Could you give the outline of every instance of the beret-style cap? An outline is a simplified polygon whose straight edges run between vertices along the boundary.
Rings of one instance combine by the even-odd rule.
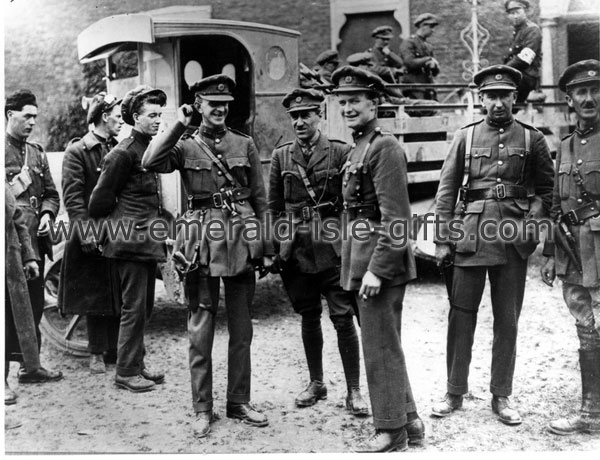
[[[89,124],[93,122],[100,114],[108,112],[116,106],[121,103],[122,100],[111,94],[107,94],[106,92],[100,92],[93,97],[89,105],[87,116],[87,123]]]
[[[348,65],[356,66],[365,65],[373,65],[373,57],[371,53],[367,51],[364,52],[360,52],[351,54],[347,57],[347,61]]]
[[[121,111],[124,122],[132,126],[136,123],[133,118],[132,108],[136,100],[141,97],[148,95],[154,94],[158,95],[162,95],[166,101],[167,96],[162,90],[153,88],[148,85],[141,85],[127,92],[122,101],[121,107]]]
[[[374,29],[373,30],[371,36],[377,38],[386,38],[390,39],[393,38],[393,28],[390,26],[379,26]]]
[[[320,65],[322,65],[328,62],[339,62],[338,54],[337,51],[333,50],[326,50],[319,54],[316,59],[316,63]]]
[[[432,25],[436,25],[440,24],[438,18],[434,15],[430,13],[423,13],[417,17],[414,23],[415,26],[418,27],[423,23]]]

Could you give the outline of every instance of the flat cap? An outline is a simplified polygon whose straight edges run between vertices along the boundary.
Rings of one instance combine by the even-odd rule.
[[[314,89],[295,89],[286,95],[282,101],[282,105],[286,108],[288,113],[302,111],[320,109],[322,103],[325,98],[321,92]]]
[[[373,30],[371,36],[377,38],[385,38],[392,39],[394,35],[393,34],[393,28],[390,26],[379,26],[374,29]]]
[[[600,62],[594,59],[590,59],[577,62],[567,67],[559,79],[558,84],[559,88],[564,92],[575,86],[586,83],[593,82],[600,83]]]
[[[505,9],[507,12],[513,9],[520,8],[527,9],[531,6],[527,0],[506,0],[504,4]]]
[[[430,13],[423,13],[417,17],[414,23],[415,27],[418,27],[422,24],[437,25],[440,23],[439,22],[438,18],[434,15]]]
[[[336,93],[366,91],[375,91],[380,92],[384,90],[384,83],[382,79],[373,73],[360,68],[348,65],[336,70],[332,75],[332,81],[336,87],[333,91]]]
[[[87,123],[89,124],[94,122],[102,114],[110,111],[116,106],[121,103],[122,100],[111,94],[107,94],[106,92],[100,92],[93,97],[89,105],[87,116]]]
[[[31,91],[27,89],[21,89],[10,94],[6,97],[5,106],[5,111],[10,110],[20,110],[26,105],[32,105],[37,107],[37,103],[35,95]]]
[[[512,67],[504,65],[495,65],[483,69],[474,75],[473,80],[475,84],[479,87],[479,91],[503,90],[512,91],[516,90],[522,78],[521,72]]]
[[[347,57],[347,61],[348,65],[354,66],[367,65],[373,65],[373,57],[371,53],[367,51],[363,52],[360,52],[352,54]]]
[[[127,92],[122,101],[121,107],[121,111],[124,122],[132,126],[135,124],[133,117],[132,109],[136,100],[144,96],[151,95],[158,95],[164,97],[165,101],[166,101],[167,96],[162,90],[153,88],[148,85],[141,85]]]
[[[199,95],[204,99],[211,101],[219,101],[226,102],[234,100],[232,93],[236,85],[233,79],[224,74],[217,74],[205,78],[197,82],[191,86],[191,90],[194,94]]]
[[[316,59],[316,63],[319,65],[322,65],[328,62],[334,62],[339,63],[339,59],[337,51],[333,50],[326,50],[319,54]]]

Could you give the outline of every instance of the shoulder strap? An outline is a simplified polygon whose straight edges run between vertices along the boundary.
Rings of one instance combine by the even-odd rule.
[[[525,131],[525,155],[527,155],[530,153],[531,143],[531,134],[530,130],[526,128]]]
[[[464,165],[463,174],[462,187],[468,187],[470,171],[472,142],[474,134],[474,130],[475,126],[474,125],[470,125],[467,130],[466,145],[465,150]]]
[[[231,174],[224,164],[215,156],[212,150],[208,144],[202,140],[200,136],[197,134],[193,137],[200,147],[209,157],[217,167],[224,175],[229,182],[234,186],[239,186],[236,180]]]
[[[306,171],[302,165],[296,163],[296,167],[297,167],[299,171],[304,185],[310,197],[316,205],[317,203],[318,205],[318,199],[316,194],[308,178]]]

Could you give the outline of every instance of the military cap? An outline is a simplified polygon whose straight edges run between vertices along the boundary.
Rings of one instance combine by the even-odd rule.
[[[20,111],[25,105],[32,105],[37,107],[37,103],[35,95],[31,91],[27,89],[22,89],[12,93],[6,97],[5,106],[5,112],[9,110],[16,110]]]
[[[531,6],[527,0],[507,0],[504,5],[505,9],[507,12],[513,9],[520,8],[527,9]]]
[[[141,85],[127,92],[122,101],[121,111],[124,122],[132,126],[136,123],[133,118],[132,108],[134,107],[136,100],[144,96],[151,95],[162,95],[166,101],[167,96],[162,90],[153,88],[148,85]]]
[[[347,92],[370,91],[383,91],[385,85],[382,79],[373,73],[360,68],[348,65],[336,70],[332,75],[332,81],[336,87],[334,90],[335,93]]]
[[[436,16],[430,13],[423,13],[417,17],[414,23],[415,27],[419,27],[422,24],[436,25],[440,24]]]
[[[373,30],[371,36],[377,38],[383,38],[392,39],[393,37],[393,28],[390,26],[379,26],[374,29]]]
[[[194,94],[200,95],[204,99],[211,101],[221,101],[226,102],[234,100],[232,93],[236,85],[233,79],[224,74],[217,74],[205,78],[192,85],[191,90]]]
[[[370,52],[366,51],[367,52],[360,52],[352,54],[347,57],[347,61],[348,65],[354,66],[367,65],[373,65],[373,57]]]
[[[321,92],[314,89],[295,89],[286,95],[282,101],[282,105],[286,108],[288,113],[300,111],[320,109],[322,101],[325,99]]]
[[[521,72],[512,67],[504,65],[495,65],[483,69],[474,75],[473,79],[475,84],[479,87],[479,91],[498,90],[515,91],[522,78]]]
[[[573,64],[567,67],[561,76],[558,83],[559,89],[565,92],[575,86],[586,83],[593,82],[600,83],[600,61],[593,59],[588,59]]]
[[[322,65],[328,62],[334,62],[339,63],[339,60],[337,51],[333,50],[326,50],[319,54],[316,59],[316,62],[318,65]]]
[[[87,116],[87,123],[89,124],[94,122],[98,119],[101,114],[111,111],[114,107],[121,103],[122,100],[111,94],[107,94],[106,92],[100,92],[93,97],[89,105]]]

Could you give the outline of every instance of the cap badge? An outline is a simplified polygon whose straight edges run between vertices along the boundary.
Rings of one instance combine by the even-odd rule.
[[[496,74],[495,76],[495,80],[502,80],[502,75],[500,74]]]
[[[297,103],[301,103],[302,102],[302,98],[303,97],[299,96],[295,98],[295,100]]]
[[[593,70],[589,70],[588,72],[588,76],[589,76],[593,77],[597,75],[597,72]]]
[[[347,75],[344,80],[346,84],[347,83],[348,84],[353,82],[353,77],[351,75]]]
[[[221,92],[225,91],[225,85],[222,83],[221,83],[217,85],[217,90]]]

